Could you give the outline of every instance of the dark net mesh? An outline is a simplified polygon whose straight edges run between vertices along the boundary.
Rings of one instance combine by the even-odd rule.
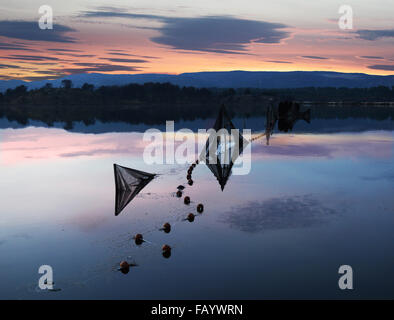
[[[155,174],[148,173],[125,167],[114,164],[115,186],[116,190],[115,203],[115,215],[117,216],[140,191],[155,177]]]
[[[228,133],[228,136],[219,135],[211,136],[215,134],[213,133],[208,137],[204,151],[200,156],[200,160],[204,160],[208,167],[216,177],[223,191],[226,184],[231,174],[232,166],[239,155],[241,155],[248,142],[240,133],[237,135],[232,135],[232,129],[236,129],[225,109],[224,104],[221,107],[213,128],[217,133],[222,129],[226,129]],[[233,155],[231,149],[236,146],[238,148],[238,152]],[[231,140],[232,144],[228,144]]]

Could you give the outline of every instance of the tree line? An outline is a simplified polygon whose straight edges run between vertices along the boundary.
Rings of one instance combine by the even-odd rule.
[[[321,88],[317,87],[286,89],[264,89],[246,88],[234,89],[182,87],[168,83],[153,83],[137,84],[133,83],[121,86],[101,86],[96,88],[91,84],[85,83],[81,88],[74,88],[71,80],[63,80],[61,88],[54,87],[49,83],[40,88],[28,90],[24,85],[0,93],[0,116],[26,124],[29,119],[39,120],[51,125],[55,122],[65,122],[82,121],[86,124],[94,123],[96,119],[103,122],[118,121],[136,123],[157,124],[167,119],[178,120],[190,120],[215,116],[219,106],[224,103],[231,114],[248,117],[265,115],[267,106],[275,106],[282,100],[311,101],[320,102],[339,101],[353,104],[353,109],[338,107],[337,113],[340,109],[349,115],[365,114],[371,112],[359,107],[358,102],[389,101],[394,101],[394,88],[381,86],[369,88]],[[391,107],[380,107],[374,109],[377,117],[382,119],[393,112]],[[325,111],[320,107],[316,107],[317,114],[325,116]]]

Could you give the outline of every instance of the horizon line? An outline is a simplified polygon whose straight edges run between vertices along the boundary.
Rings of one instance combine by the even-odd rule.
[[[316,70],[291,70],[287,71],[277,70],[249,70],[233,69],[235,70],[211,71],[206,71],[208,70],[192,72],[172,73],[162,73],[158,72],[148,73],[101,73],[97,72],[85,73],[78,73],[67,75],[62,76],[57,78],[49,79],[36,80],[20,79],[0,79],[0,81],[19,81],[28,82],[53,81],[73,76],[84,75],[92,75],[97,74],[97,75],[120,76],[151,75],[161,75],[178,76],[184,74],[209,73],[243,72],[250,73],[274,72],[275,73],[292,73],[297,72],[312,73],[316,72],[327,73],[352,74],[356,74],[372,76],[387,77],[394,76],[394,72],[393,74],[384,75],[371,73],[357,72],[344,72],[338,71]]]

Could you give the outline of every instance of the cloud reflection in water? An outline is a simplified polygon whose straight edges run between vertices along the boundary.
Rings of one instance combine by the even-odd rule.
[[[313,195],[304,195],[300,196],[275,198],[260,202],[250,202],[242,206],[235,207],[229,212],[225,214],[221,221],[227,224],[232,228],[251,233],[263,232],[267,230],[276,230],[283,229],[300,228],[316,226],[330,221],[333,217],[339,215],[337,210],[323,206]]]

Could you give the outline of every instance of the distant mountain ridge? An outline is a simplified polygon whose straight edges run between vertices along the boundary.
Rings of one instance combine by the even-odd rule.
[[[28,82],[17,80],[0,80],[0,92],[3,92],[9,88],[14,88],[20,85],[25,85],[30,89],[40,88],[47,83],[51,83],[55,87],[61,86],[61,80],[68,79],[73,82],[74,87],[80,87],[85,83],[90,83],[97,87],[105,85],[125,85],[131,83],[135,83],[142,84],[148,82],[169,82],[176,85],[182,86],[232,88],[264,88],[268,89],[287,88],[314,87],[337,87],[364,88],[378,86],[394,86],[394,75],[383,76],[360,73],[348,73],[317,71],[291,71],[287,72],[271,71],[225,71],[221,72],[207,72],[183,73],[178,75],[162,74],[102,74],[98,73],[82,74],[76,74],[53,80],[44,80]]]

